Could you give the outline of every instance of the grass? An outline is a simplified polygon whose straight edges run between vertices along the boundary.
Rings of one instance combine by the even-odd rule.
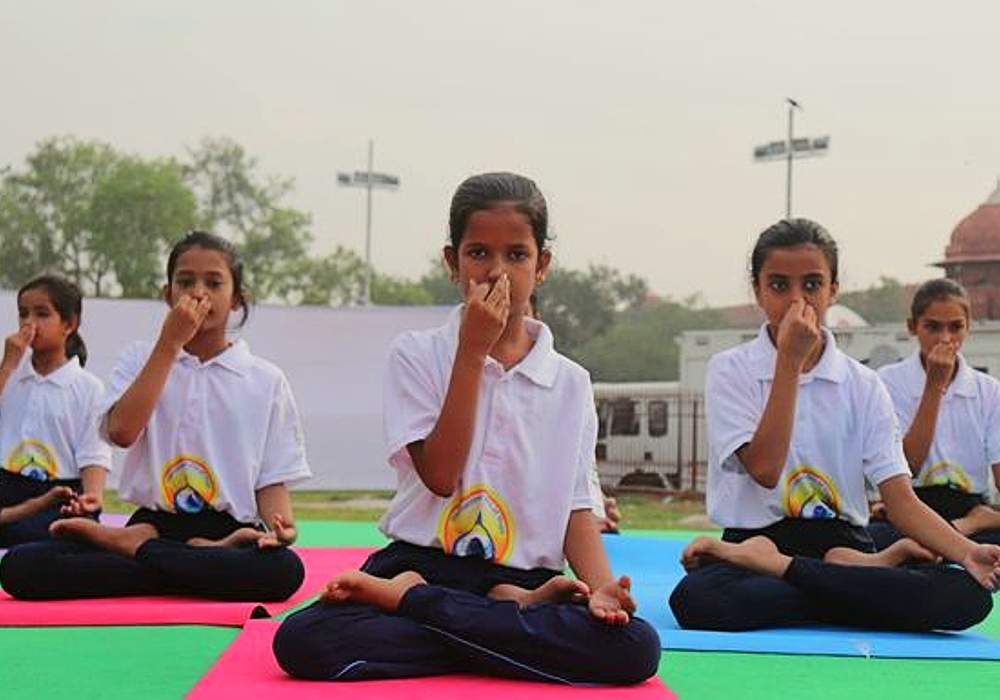
[[[684,499],[646,493],[619,493],[616,498],[622,515],[621,528],[627,530],[678,529],[703,529],[709,526],[704,522],[704,506],[702,500]],[[305,520],[365,521],[372,523],[381,517],[392,495],[392,491],[295,491],[291,492],[296,519]],[[120,499],[115,491],[108,490],[105,495],[105,513],[129,513],[135,509],[133,505]]]

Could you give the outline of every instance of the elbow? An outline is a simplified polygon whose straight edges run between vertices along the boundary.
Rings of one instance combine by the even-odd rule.
[[[426,482],[424,483],[430,491],[436,496],[443,498],[448,498],[452,497],[457,489],[457,483],[449,484],[433,484]]]
[[[129,448],[136,441],[136,436],[132,431],[128,431],[120,428],[113,428],[109,427],[107,434],[108,439],[111,444],[120,448]]]

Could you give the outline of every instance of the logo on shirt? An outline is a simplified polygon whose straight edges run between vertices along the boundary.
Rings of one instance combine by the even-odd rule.
[[[444,551],[457,556],[472,556],[490,560],[499,563],[505,563],[511,554],[513,543],[513,529],[509,510],[497,494],[485,486],[476,486],[453,497],[449,505],[442,513],[438,527],[438,535]]]
[[[161,471],[161,490],[165,503],[169,504],[176,512],[191,514],[197,513],[215,505],[218,489],[216,479],[211,469],[204,460],[190,455],[180,455],[165,464]]]
[[[9,471],[40,481],[45,481],[56,478],[58,469],[58,463],[54,453],[49,447],[42,443],[33,439],[26,439],[17,444],[10,452],[5,463],[5,468]]]
[[[819,519],[834,518],[841,512],[840,498],[836,487],[830,478],[820,470],[805,465],[801,465],[787,475],[783,488],[784,509],[786,514],[793,517]]]
[[[948,486],[964,493],[972,493],[972,483],[970,477],[959,465],[943,460],[932,465],[921,471],[918,480],[918,485],[922,487],[933,486]]]

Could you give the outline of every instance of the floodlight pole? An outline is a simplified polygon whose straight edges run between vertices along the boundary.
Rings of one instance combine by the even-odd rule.
[[[399,181],[398,176],[381,173],[377,173],[373,171],[374,157],[374,139],[369,139],[368,148],[367,171],[356,171],[352,174],[338,172],[337,179],[339,185],[350,187],[364,187],[366,191],[365,255],[364,285],[361,304],[366,306],[371,304],[371,280],[372,274],[371,253],[373,195],[373,189],[377,188],[388,189],[398,189]]]
[[[790,219],[792,210],[792,191],[794,150],[793,146],[794,142],[794,111],[802,108],[793,98],[786,98],[788,105],[788,128],[787,151],[786,188],[786,219]]]

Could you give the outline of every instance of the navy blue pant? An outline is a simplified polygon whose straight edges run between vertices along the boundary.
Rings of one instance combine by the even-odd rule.
[[[217,600],[263,602],[284,600],[297,590],[304,579],[304,566],[296,554],[288,548],[259,549],[255,546],[241,547],[196,547],[163,536],[146,541],[132,558],[107,551],[86,543],[57,539],[21,545],[9,551],[0,561],[0,585],[15,598],[35,600],[153,595],[183,595]],[[178,530],[186,530],[186,519],[199,516],[178,516]],[[214,539],[223,536],[216,532],[206,536]]]
[[[986,501],[982,494],[971,494],[957,491],[945,485],[918,487],[914,489],[917,496],[943,518],[950,522],[965,515],[977,505],[984,505]],[[868,529],[878,549],[884,549],[904,537],[889,521],[873,520],[869,524]],[[971,535],[969,539],[981,543],[1000,545],[1000,530],[988,530]]]
[[[328,604],[320,601],[288,617],[278,629],[273,646],[277,661],[286,672],[296,677],[320,680],[351,680],[424,676],[458,672],[567,683],[628,685],[640,682],[656,673],[660,655],[660,641],[654,628],[637,617],[624,626],[613,627],[594,619],[585,606],[567,603],[543,603],[520,608],[515,602],[490,599],[484,593],[499,582],[534,588],[558,572],[543,570],[525,571],[492,564],[481,559],[452,557],[437,550],[397,542],[371,556],[362,570],[385,579],[407,570],[420,572],[429,583],[411,588],[403,597],[396,613],[390,614],[368,604]]]
[[[822,623],[901,631],[962,630],[982,621],[992,610],[992,596],[964,570],[943,565],[908,567],[865,567],[830,564],[812,556],[794,556],[783,578],[774,578],[725,562],[706,565],[687,574],[670,594],[669,603],[677,621],[683,628],[734,631]],[[778,549],[787,549],[787,543],[782,543]]]
[[[43,495],[56,486],[68,486],[78,493],[82,492],[82,483],[80,479],[47,480],[43,481],[26,477],[0,468],[0,510],[20,504],[30,499]],[[49,525],[61,517],[60,506],[56,505],[15,522],[0,525],[0,547],[11,547],[19,544],[49,539]]]

